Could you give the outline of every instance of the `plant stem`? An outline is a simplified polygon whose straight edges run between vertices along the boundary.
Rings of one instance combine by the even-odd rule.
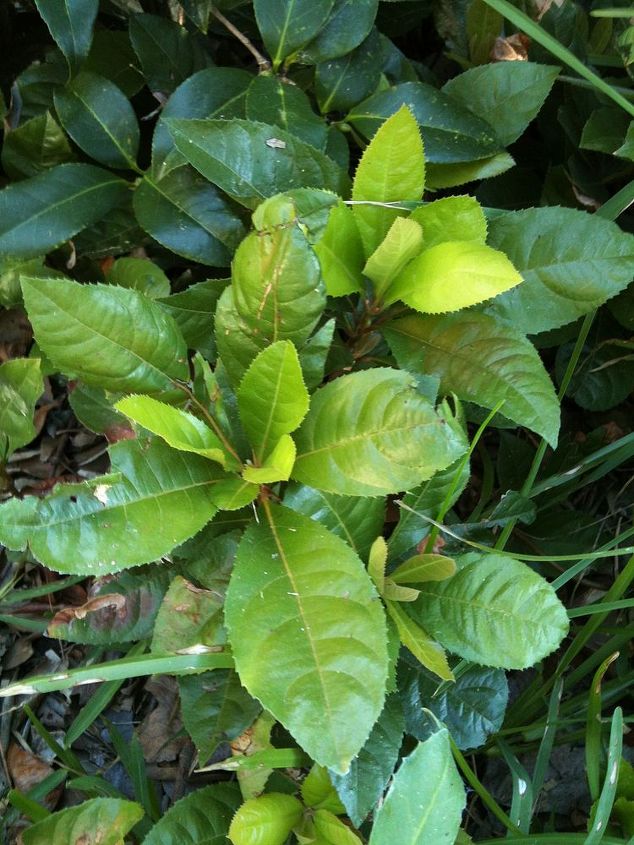
[[[268,71],[271,67],[270,62],[257,49],[247,36],[243,33],[227,18],[216,8],[212,5],[211,11],[214,16],[234,37],[240,41],[243,45],[254,57],[258,65],[260,72]]]

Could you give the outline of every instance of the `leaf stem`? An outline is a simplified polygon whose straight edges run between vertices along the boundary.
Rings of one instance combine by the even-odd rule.
[[[254,57],[258,65],[260,72],[264,72],[270,70],[271,66],[270,62],[261,54],[247,36],[242,32],[214,6],[211,6],[211,12],[216,18],[236,39],[240,41],[243,45]]]
[[[182,382],[175,381],[174,384],[186,394],[190,400],[199,410],[220,440],[225,448],[238,462],[242,467],[242,461],[237,453],[228,440],[219,424],[213,416],[198,399],[190,388]]]

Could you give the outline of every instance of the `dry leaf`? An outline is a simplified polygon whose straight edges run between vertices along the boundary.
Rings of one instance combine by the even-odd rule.
[[[492,61],[528,61],[528,51],[531,41],[527,36],[522,33],[517,33],[506,37],[498,37],[495,42],[491,55]]]
[[[78,619],[84,619],[88,614],[107,609],[109,618],[116,616],[121,619],[125,614],[126,599],[124,595],[117,593],[100,595],[90,599],[85,603],[78,607],[66,607],[56,613],[50,624],[51,629],[61,625],[67,625]]]

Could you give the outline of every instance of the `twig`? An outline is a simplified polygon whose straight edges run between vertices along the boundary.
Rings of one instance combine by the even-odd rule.
[[[222,23],[229,32],[236,37],[255,58],[261,72],[270,70],[271,66],[270,62],[260,53],[247,36],[243,33],[217,9],[212,6],[211,11],[218,21]]]

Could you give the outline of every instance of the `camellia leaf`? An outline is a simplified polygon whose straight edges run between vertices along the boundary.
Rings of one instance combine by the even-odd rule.
[[[56,165],[72,161],[75,155],[64,132],[48,111],[30,119],[8,133],[5,132],[2,148],[1,160],[3,169],[8,176],[16,180],[35,175]]]
[[[254,0],[254,9],[257,23],[265,45],[271,57],[274,71],[278,68],[283,61],[313,39],[325,25],[333,8],[334,0],[292,0],[288,3],[284,0]]]
[[[119,845],[125,836],[144,815],[143,809],[138,803],[111,798],[94,798],[72,807],[67,808],[48,816],[22,832],[22,838],[25,845],[49,845],[54,842],[84,841],[88,843],[92,841],[99,841],[101,845]]]
[[[158,391],[171,387],[175,379],[187,380],[188,374],[185,343],[173,319],[151,300],[136,291],[109,285],[83,285],[70,280],[53,278],[49,279],[23,277],[22,284],[26,308],[39,345],[55,365],[64,372],[77,375],[88,384],[114,391]]]
[[[243,471],[242,475],[245,480],[258,484],[269,484],[289,479],[296,457],[296,446],[290,435],[283,434],[260,466],[247,466]]]
[[[114,407],[127,417],[163,439],[172,448],[201,455],[219,463],[224,467],[227,456],[222,443],[216,434],[202,421],[187,411],[174,407],[145,395],[131,395],[117,402]]]
[[[363,272],[374,284],[375,296],[380,299],[395,278],[404,268],[421,250],[423,242],[423,230],[417,222],[408,218],[396,218],[382,242],[367,260]]]
[[[420,598],[410,607],[414,614],[445,647],[466,659],[482,665],[511,669],[523,669],[538,662],[558,647],[568,631],[568,619],[566,611],[550,584],[526,565],[510,557],[493,553],[468,561],[449,580],[419,584]]]
[[[429,553],[417,555],[407,560],[389,575],[397,585],[422,583],[428,581],[442,581],[456,573],[456,563],[450,558],[442,555]]]
[[[101,575],[158,559],[201,529],[213,516],[219,506],[225,506],[224,499],[240,486],[240,480],[227,476],[213,463],[201,457],[175,451],[158,439],[145,444],[136,440],[122,440],[110,448],[112,474],[81,484],[62,484],[47,498],[11,499],[0,507],[0,541],[9,548],[22,549],[28,543],[35,557],[55,571]]]
[[[313,822],[314,828],[318,836],[317,842],[322,842],[328,845],[362,845],[362,840],[345,824],[335,815],[327,809],[318,809],[313,815]]]
[[[4,462],[12,452],[30,442],[37,435],[33,420],[36,402],[44,390],[44,386],[40,366],[40,360],[35,358],[14,358],[0,364],[0,462]]]
[[[507,62],[501,61],[470,69],[447,81],[442,90],[469,110],[492,125],[501,142],[506,146],[517,140],[540,110],[549,93],[556,78],[560,72],[560,68],[531,62]]]
[[[515,160],[506,152],[501,152],[491,156],[475,161],[460,163],[429,163],[427,170],[427,177],[426,184],[429,189],[449,188],[462,185],[478,180],[482,180],[496,176],[506,172],[515,165]]]
[[[446,241],[438,244],[424,251],[407,266],[393,282],[387,292],[386,301],[392,303],[399,299],[411,307],[424,313],[440,313],[462,309],[494,297],[520,284],[522,277],[504,253],[483,244],[472,241]]]
[[[378,7],[378,0],[335,0],[331,13],[325,25],[313,40],[300,49],[300,57],[302,62],[311,63],[318,63],[343,56],[358,47],[370,32],[375,19]]]
[[[196,790],[171,806],[153,827],[144,839],[145,845],[202,845],[225,845],[232,817],[239,805],[241,799],[239,790],[234,783],[217,783]]]
[[[523,276],[524,283],[489,305],[487,310],[495,316],[504,318],[522,332],[537,333],[559,327],[595,309],[625,288],[631,282],[634,253],[634,236],[624,232],[614,223],[598,216],[567,208],[532,208],[505,214],[491,222],[489,240],[492,246],[505,252]]]
[[[364,262],[363,246],[353,212],[341,202],[331,210],[327,225],[321,239],[315,244],[314,249],[319,259],[323,277],[328,295],[335,297],[363,291],[362,269]]]
[[[136,159],[139,143],[139,126],[133,109],[128,99],[112,81],[93,73],[82,72],[63,88],[55,92],[54,100],[57,113],[61,123],[70,136],[81,149],[98,162],[108,167],[126,169],[136,169]]]
[[[123,257],[116,260],[106,274],[106,281],[111,284],[140,291],[151,298],[168,297],[170,293],[170,281],[161,268],[151,260],[144,258]]]
[[[328,492],[356,496],[372,496],[393,493],[415,486],[435,472],[448,466],[465,448],[462,439],[436,413],[431,404],[418,393],[409,374],[395,370],[379,368],[343,376],[325,385],[313,395],[309,412],[296,437],[298,455],[293,474],[294,479]]]
[[[255,359],[243,377],[237,393],[238,405],[242,425],[253,447],[256,459],[261,462],[283,435],[288,435],[298,427],[308,411],[309,397],[303,381],[301,368],[296,349],[290,341],[280,341],[264,349]]]
[[[185,290],[164,297],[159,300],[162,307],[173,317],[180,329],[189,348],[198,350],[209,360],[213,360],[215,356],[215,342],[213,332],[214,317],[218,301],[222,293],[229,283],[229,279],[210,279],[192,285]]]
[[[424,188],[425,164],[423,145],[417,123],[409,108],[403,106],[379,128],[364,152],[355,175],[351,198],[356,202],[384,203],[408,200],[420,200]],[[404,211],[371,204],[367,205],[357,204],[352,207],[359,229],[366,256],[370,256],[384,239],[395,219],[404,215]]]
[[[303,781],[301,787],[301,796],[305,806],[317,809],[326,809],[338,816],[345,813],[345,809],[338,797],[327,768],[315,764]]]
[[[257,122],[235,119],[230,121],[212,120],[188,120],[172,118],[166,121],[177,147],[189,162],[207,179],[247,207],[254,208],[261,200],[290,189],[302,187],[320,187],[345,196],[348,191],[348,175],[323,153],[280,128]]]
[[[228,835],[233,845],[284,845],[291,831],[299,822],[303,813],[303,806],[295,796],[272,792],[247,800],[238,810],[232,820]]]
[[[160,653],[164,653],[174,649],[174,643],[178,643],[178,649],[195,649],[199,646],[211,647],[226,644],[226,633],[223,626],[222,600],[216,592],[197,587],[180,575],[176,575],[170,584],[157,615],[152,636],[151,651]]]
[[[299,87],[278,77],[259,75],[252,79],[246,97],[246,116],[249,120],[277,126],[317,149],[324,151],[327,138],[327,124],[313,110],[307,96]]]
[[[92,165],[69,163],[51,168],[29,179],[11,185],[0,191],[0,253],[16,257],[31,257],[44,254],[102,218],[112,209],[124,200],[128,191],[127,183],[108,172]]]
[[[442,647],[430,637],[424,629],[411,618],[398,602],[387,600],[386,605],[387,610],[397,629],[401,641],[412,653],[420,663],[436,675],[446,681],[453,681],[454,677],[447,661],[446,655]]]
[[[45,22],[51,34],[67,60],[71,75],[75,73],[82,61],[86,59],[90,50],[93,36],[93,29],[99,5],[98,0],[66,0],[60,4],[59,0],[36,0],[36,5],[39,13]]]
[[[402,763],[393,780],[384,802],[377,812],[368,845],[391,845],[396,842],[400,845],[437,845],[441,842],[453,842],[457,835],[466,799],[464,788],[452,757],[448,731],[443,728],[417,747]]]
[[[402,367],[440,377],[440,391],[445,394],[455,393],[460,399],[474,402],[486,408],[493,408],[503,399],[502,412],[504,416],[539,433],[554,447],[557,442],[559,427],[559,405],[553,385],[533,345],[516,330],[485,314],[468,312],[453,315],[431,316],[412,315],[396,321],[385,328],[385,335]]]
[[[451,196],[436,200],[414,210],[410,215],[409,219],[417,222],[423,228],[423,241],[425,249],[445,241],[473,241],[485,243],[487,234],[487,222],[481,206],[476,199],[470,196]]]
[[[382,70],[381,56],[382,44],[378,31],[374,28],[357,48],[338,59],[332,59],[319,63],[315,70],[315,92],[322,114],[334,111],[345,112],[373,93],[379,82]]]
[[[360,559],[347,544],[312,520],[284,507],[266,506],[266,521],[251,525],[240,544],[226,600],[225,616],[236,664],[242,683],[291,733],[316,762],[344,773],[366,740],[383,706],[387,668],[387,653],[385,619],[375,591]]]

